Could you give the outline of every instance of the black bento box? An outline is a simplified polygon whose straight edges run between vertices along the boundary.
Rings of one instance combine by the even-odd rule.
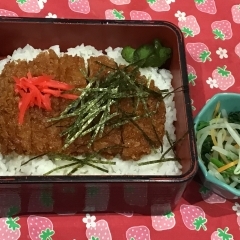
[[[190,99],[188,87],[188,81],[185,56],[184,39],[179,29],[174,25],[168,22],[160,21],[137,22],[133,21],[111,21],[89,20],[61,20],[53,19],[5,18],[0,20],[0,57],[4,58],[18,48],[29,44],[36,48],[46,49],[54,45],[60,45],[62,52],[70,47],[74,47],[83,43],[95,46],[98,49],[104,49],[109,46],[116,47],[122,47],[128,45],[135,47],[150,42],[157,37],[164,45],[171,48],[173,52],[172,58],[165,67],[173,73],[173,87],[177,88],[183,86],[184,90],[175,94],[175,100],[177,112],[176,131],[177,139],[188,131],[188,135],[176,148],[177,153],[181,160],[184,172],[179,176],[53,176],[0,176],[0,209],[1,217],[6,216],[11,209],[15,209],[15,214],[25,214],[48,213],[67,214],[81,212],[134,212],[148,214],[151,210],[151,206],[158,206],[158,210],[163,213],[171,210],[176,206],[186,187],[197,171],[197,159]]]

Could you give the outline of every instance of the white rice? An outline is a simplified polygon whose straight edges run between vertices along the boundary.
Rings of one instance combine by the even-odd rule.
[[[88,166],[84,166],[74,173],[74,175],[103,175],[107,174],[114,175],[180,175],[182,167],[181,164],[175,161],[170,161],[157,164],[153,164],[142,166],[138,166],[138,163],[146,161],[160,159],[161,155],[160,148],[158,151],[147,156],[142,157],[142,159],[138,161],[123,161],[116,157],[112,160],[116,162],[116,165],[100,165],[108,170],[108,174]],[[31,175],[41,175],[56,167],[70,163],[67,161],[63,161],[53,162],[45,156],[39,159],[34,160],[27,164],[21,167],[21,164],[27,161],[31,157],[12,154],[4,158],[0,153],[0,175],[3,176],[24,175],[22,176]],[[169,89],[170,92],[174,89],[171,84],[172,76],[170,71],[163,69],[159,70],[156,68],[150,68],[140,69],[141,74],[155,81],[155,85],[160,89]],[[3,60],[0,61],[0,73],[3,69],[5,64],[9,61],[24,60],[31,61],[43,50],[39,49],[34,49],[31,45],[27,45],[23,48],[20,48],[14,51],[12,55]],[[165,128],[168,132],[172,141],[176,140],[175,132],[175,128],[173,124],[176,119],[176,113],[175,104],[173,100],[174,94],[169,95],[171,96],[164,98],[166,109],[166,119]],[[66,54],[74,56],[79,56],[85,58],[85,63],[87,66],[87,59],[91,56],[98,56],[103,54],[103,51],[99,51],[91,46],[86,46],[82,45],[67,50]],[[115,60],[119,64],[126,64],[125,60],[121,57],[121,48],[117,48],[113,49],[110,47],[105,50],[105,54]],[[63,169],[52,173],[51,175],[65,175],[71,170],[67,169]],[[64,53],[60,52],[60,47],[58,45],[50,47],[50,49],[54,50],[58,56],[62,56]],[[170,146],[166,137],[166,136],[164,136],[163,143],[163,154]],[[164,156],[168,158],[174,157],[173,152],[172,151]]]

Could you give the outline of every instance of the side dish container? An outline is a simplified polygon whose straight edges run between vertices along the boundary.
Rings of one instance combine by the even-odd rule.
[[[215,95],[206,103],[206,104],[203,108],[198,114],[194,120],[195,126],[194,126],[196,133],[197,131],[197,127],[200,121],[210,121],[212,117],[212,114],[214,111],[218,102],[220,102],[220,110],[225,109],[228,113],[232,112],[239,111],[240,107],[239,109],[240,94],[234,93],[220,93]],[[198,157],[199,167],[199,175],[202,182],[205,187],[206,187],[217,194],[227,199],[240,199],[240,189],[235,188],[223,182],[222,182],[214,176],[209,173],[201,157]]]
[[[175,95],[175,100],[177,112],[176,133],[178,139],[188,132],[183,141],[177,145],[176,150],[183,166],[182,175],[178,176],[55,176],[0,176],[0,209],[1,217],[11,213],[16,214],[51,213],[64,214],[82,212],[133,212],[147,214],[153,211],[159,214],[171,211],[176,206],[186,187],[196,173],[198,164],[196,150],[192,116],[185,57],[184,40],[180,30],[173,24],[161,21],[136,22],[130,21],[71,20],[41,19],[7,19],[0,19],[0,57],[4,58],[18,48],[29,44],[36,48],[46,49],[53,45],[60,45],[61,50],[65,51],[70,47],[74,47],[83,43],[95,46],[98,49],[105,49],[109,46],[116,47],[122,47],[129,45],[134,47],[151,42],[157,37],[167,47],[171,47],[173,54],[171,59],[164,67],[172,71],[174,88],[183,87],[183,91],[178,91]]]

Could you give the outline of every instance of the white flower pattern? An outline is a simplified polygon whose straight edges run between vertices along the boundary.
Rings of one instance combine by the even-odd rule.
[[[240,204],[236,203],[235,204],[232,208],[233,211],[236,211],[237,216],[240,216]]]
[[[44,4],[47,3],[47,0],[38,0],[38,4],[40,9],[43,9],[44,8]]]
[[[220,46],[219,48],[216,52],[217,56],[218,54],[220,59],[227,58],[228,58],[227,50],[226,49],[222,49]]]
[[[175,0],[166,0],[167,4],[170,4],[175,2]]]
[[[218,85],[216,80],[211,78],[210,76],[206,81],[206,83],[210,85],[210,88],[218,88]]]
[[[86,214],[86,217],[81,220],[85,223],[86,223],[86,228],[90,228],[91,227],[95,228],[96,227],[96,223],[95,222],[96,218],[93,214],[93,216],[90,216],[90,214]]]
[[[176,14],[175,12],[175,17],[179,18],[178,19],[178,21],[186,21],[186,13],[184,12],[182,12],[178,10]]]
[[[48,13],[48,15],[44,18],[57,18],[57,15],[56,14]]]

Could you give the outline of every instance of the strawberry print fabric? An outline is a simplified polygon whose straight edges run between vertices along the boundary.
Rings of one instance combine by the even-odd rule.
[[[165,20],[176,24],[181,30],[185,38],[188,76],[192,101],[192,108],[194,116],[199,112],[204,105],[214,94],[225,91],[232,92],[240,92],[239,68],[240,64],[240,0],[223,1],[217,0],[85,0],[3,0],[0,3],[0,16],[24,17],[59,18],[86,19],[151,20]],[[137,240],[184,239],[225,240],[240,239],[240,200],[229,201],[213,193],[193,180],[185,192],[174,212],[168,212],[164,215],[158,215],[158,204],[151,206],[151,216],[143,216],[130,213],[100,214],[89,214],[85,208],[86,214],[68,215],[36,215],[4,218],[0,218],[0,239],[24,240],[28,239],[43,240],[57,239],[82,240]],[[135,189],[130,193],[126,187],[124,194],[124,198],[129,205],[146,206],[145,189]],[[0,212],[8,211],[11,204],[2,193],[0,201]],[[108,200],[108,188],[104,190],[105,199],[100,199],[97,211],[105,211]],[[43,205],[43,212],[47,208],[51,211],[52,203]],[[34,209],[38,203],[33,202],[29,206]],[[17,205],[12,211],[16,214],[19,210]],[[86,201],[91,202],[91,195]],[[137,198],[131,197],[132,192]],[[138,199],[139,194],[143,197]]]

